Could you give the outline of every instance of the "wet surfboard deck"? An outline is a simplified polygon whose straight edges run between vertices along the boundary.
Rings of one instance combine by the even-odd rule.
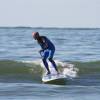
[[[66,77],[62,74],[52,74],[48,75],[44,75],[42,78],[42,82],[46,84],[51,84],[64,85],[66,84]]]

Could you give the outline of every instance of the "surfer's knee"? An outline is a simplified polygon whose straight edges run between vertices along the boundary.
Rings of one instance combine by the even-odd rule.
[[[51,58],[48,59],[50,60],[48,61],[53,62],[53,59]]]
[[[44,58],[41,60],[44,62],[46,62],[46,59]]]

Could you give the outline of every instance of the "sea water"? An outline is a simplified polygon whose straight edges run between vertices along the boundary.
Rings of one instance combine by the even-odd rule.
[[[46,28],[18,27],[0,27],[0,100],[57,100],[99,100],[100,96],[100,29],[96,28]],[[43,35],[48,37],[54,44],[56,48],[54,59],[63,63],[70,63],[74,65],[79,70],[78,75],[76,78],[67,81],[65,85],[57,85],[43,84],[41,81],[42,72],[43,70],[40,63],[41,58],[38,52],[41,48],[40,47],[37,43],[32,37],[32,32],[34,31],[38,31],[43,37]]]

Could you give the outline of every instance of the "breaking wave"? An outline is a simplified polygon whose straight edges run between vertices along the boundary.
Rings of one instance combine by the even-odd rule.
[[[7,81],[14,79],[12,80],[23,80],[21,81],[25,80],[24,81],[26,80],[34,82],[41,82],[41,77],[44,72],[44,69],[42,64],[40,60],[34,61],[21,61],[5,60],[1,60],[0,63],[0,81],[4,80],[4,78],[6,82]],[[66,62],[56,61],[57,64],[60,71],[63,72],[63,70],[63,69],[68,68],[66,69],[70,68],[74,70],[75,70],[76,73],[77,71],[76,75],[77,73],[79,77],[80,76],[90,74],[100,73],[100,61],[88,62],[69,62],[71,63]],[[66,73],[66,71],[64,71],[65,75]]]

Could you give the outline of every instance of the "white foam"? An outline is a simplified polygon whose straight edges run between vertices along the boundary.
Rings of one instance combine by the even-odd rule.
[[[73,78],[77,77],[78,75],[77,74],[79,70],[78,71],[78,67],[77,69],[73,64],[68,64],[70,63],[63,62],[57,60],[55,61],[57,65],[57,66],[61,66],[63,70],[62,74],[66,76],[66,77]],[[51,71],[51,74],[56,74],[57,73],[54,68],[50,62],[48,62],[50,71]],[[41,61],[41,67],[45,68],[45,67]],[[46,70],[45,71],[46,73]]]
[[[39,65],[41,65],[42,62],[39,58],[38,60],[32,61],[21,61],[24,63],[29,63]]]
[[[61,73],[62,74],[66,76],[67,77],[73,78],[77,77],[77,72],[78,74],[79,69],[74,66],[74,64],[69,64],[71,63],[64,62],[57,60],[55,60],[55,61],[57,65],[57,66],[61,66],[63,70]],[[41,59],[37,59],[39,60],[31,61],[23,61],[21,62],[28,63],[39,65],[44,69],[44,73],[46,73],[46,69]],[[51,72],[51,74],[56,74],[57,73],[51,63],[48,61],[49,68]]]

